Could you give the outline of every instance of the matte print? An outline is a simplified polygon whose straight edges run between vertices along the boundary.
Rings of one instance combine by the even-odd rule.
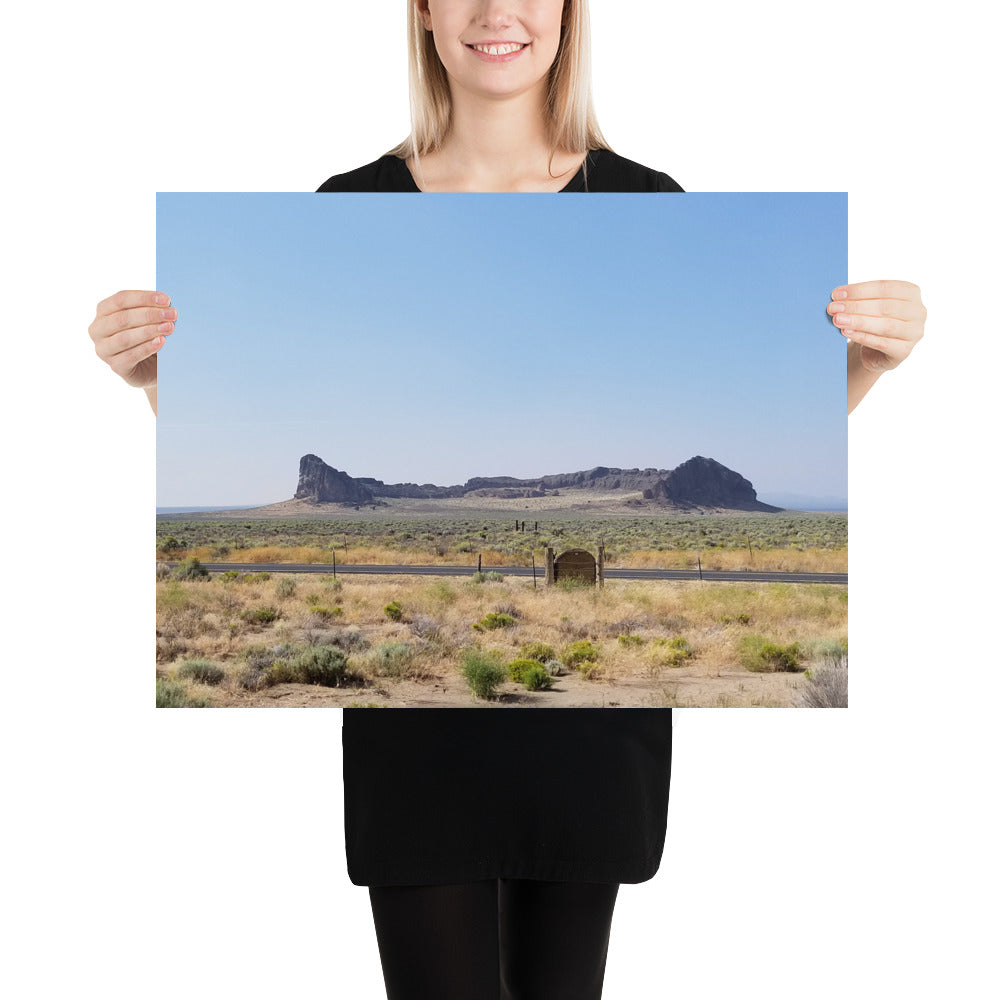
[[[159,363],[156,700],[161,706],[470,707],[842,707],[847,705],[847,501],[843,338],[823,311],[831,290],[847,277],[847,197],[842,194],[692,194],[639,199],[621,195],[464,195],[160,194],[157,205],[157,287],[169,288],[181,318]]]

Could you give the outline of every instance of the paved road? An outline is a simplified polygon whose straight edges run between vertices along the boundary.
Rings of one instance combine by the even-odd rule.
[[[644,580],[697,580],[735,582],[770,582],[848,584],[848,574],[703,571],[700,576],[697,570],[621,569],[605,569],[605,579]],[[429,576],[471,576],[475,570],[473,566],[417,565],[343,565],[337,564],[336,574],[414,575]],[[204,563],[205,568],[212,572],[231,570],[243,572],[303,573],[332,574],[332,564],[298,564],[278,563],[256,564],[226,563]],[[531,567],[500,566],[496,567],[483,567],[484,572],[494,570],[506,576],[531,577]],[[535,570],[538,581],[544,581],[544,565]]]

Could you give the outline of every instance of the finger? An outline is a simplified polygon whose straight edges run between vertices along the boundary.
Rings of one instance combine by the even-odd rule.
[[[903,343],[913,344],[921,337],[919,325],[902,321],[889,317],[880,317],[840,314],[833,317],[833,321],[842,333],[854,339],[854,333],[864,332],[888,338]]]
[[[828,304],[826,312],[832,316],[847,314],[890,317],[902,320],[923,323],[926,318],[926,310],[919,301],[892,299],[866,299],[862,300],[853,300],[833,301]]]
[[[858,299],[896,299],[920,301],[920,292],[918,286],[910,282],[895,280],[879,280],[838,286],[830,295],[835,300]]]
[[[900,343],[906,343],[893,338],[861,331],[841,330],[842,334],[851,341],[861,346],[871,348],[884,354],[896,363],[907,355],[909,349],[900,351]]]
[[[172,307],[163,308],[151,307],[124,309],[95,319],[89,329],[90,335],[95,342],[130,329],[137,329],[144,326],[157,326],[164,323],[173,323],[177,317],[177,310]]]
[[[98,318],[127,309],[145,306],[155,306],[164,307],[170,305],[170,298],[164,293],[156,291],[122,290],[98,303],[96,314]]]
[[[172,322],[165,322],[154,326],[150,325],[124,331],[114,335],[100,339],[94,343],[97,355],[110,364],[115,357],[131,350],[141,344],[147,343],[161,336],[169,336],[175,326]]]
[[[136,346],[111,358],[108,363],[114,372],[121,376],[126,376],[130,373],[143,361],[155,354],[163,346],[165,339],[162,335],[151,340]]]

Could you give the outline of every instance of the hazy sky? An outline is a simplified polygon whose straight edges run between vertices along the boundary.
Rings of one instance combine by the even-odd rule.
[[[157,200],[157,286],[170,294],[180,319],[160,354],[157,505],[164,506],[270,503],[294,495],[300,456],[310,452],[351,475],[449,486],[479,475],[533,476],[604,466],[671,468],[696,454],[716,459],[750,479],[759,492],[847,496],[843,338],[825,315],[830,291],[847,277],[847,196],[842,194],[687,194],[681,196],[466,195],[160,194]]]

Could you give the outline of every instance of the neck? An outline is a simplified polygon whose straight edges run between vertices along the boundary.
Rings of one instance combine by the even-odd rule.
[[[501,98],[490,98],[468,93],[453,84],[451,127],[441,147],[420,160],[418,182],[424,190],[477,191],[528,191],[561,187],[579,166],[584,154],[576,155],[552,148],[546,121],[546,89],[544,85],[524,93]]]

